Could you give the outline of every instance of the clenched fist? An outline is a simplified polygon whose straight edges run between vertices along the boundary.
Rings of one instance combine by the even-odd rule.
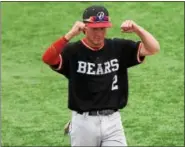
[[[85,24],[82,22],[78,21],[77,20],[71,29],[65,36],[66,39],[69,40],[78,35],[82,32],[83,32],[84,28],[85,28]]]
[[[136,32],[139,27],[134,21],[130,20],[128,20],[124,21],[121,25],[121,31],[127,33],[129,33]]]

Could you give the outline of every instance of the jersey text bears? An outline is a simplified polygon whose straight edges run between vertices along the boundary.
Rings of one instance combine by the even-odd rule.
[[[102,75],[117,71],[119,68],[119,66],[118,59],[112,59],[112,60],[102,63],[97,64],[89,62],[82,61],[78,61],[78,65],[77,72],[80,73],[90,75]]]

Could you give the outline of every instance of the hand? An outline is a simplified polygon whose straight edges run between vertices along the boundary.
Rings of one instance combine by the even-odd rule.
[[[69,120],[68,123],[65,124],[64,129],[64,135],[68,134],[70,130],[70,128],[71,122]]]
[[[78,21],[77,20],[71,29],[65,36],[66,39],[69,40],[78,35],[82,32],[83,32],[84,28],[85,28],[85,24],[82,22]]]
[[[121,26],[121,31],[127,33],[132,33],[137,31],[139,27],[134,21],[130,20],[127,20],[123,22]]]

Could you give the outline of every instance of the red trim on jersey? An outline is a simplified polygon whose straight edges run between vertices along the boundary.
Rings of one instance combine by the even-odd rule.
[[[58,68],[55,70],[60,70],[62,66],[62,57],[63,56],[59,55],[60,60]]]
[[[143,62],[143,60],[141,60],[140,51],[142,47],[142,43],[140,43],[138,49],[137,55],[137,59],[139,63]]]
[[[94,51],[96,51],[102,49],[104,45],[104,43],[99,47],[91,47],[88,42],[86,38],[83,38],[81,41],[86,47]]]
[[[44,53],[42,57],[43,62],[49,65],[52,65],[61,64],[62,59],[63,58],[59,56],[62,50],[67,43],[69,41],[64,37],[63,37],[59,39],[52,44]]]

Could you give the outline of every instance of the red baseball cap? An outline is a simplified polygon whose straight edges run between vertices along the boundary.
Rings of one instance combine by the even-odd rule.
[[[83,14],[83,22],[88,26],[86,27],[99,28],[107,28],[112,27],[112,23],[111,23],[108,10],[105,7],[101,6],[100,6],[95,5],[91,6],[85,9],[84,13]]]

